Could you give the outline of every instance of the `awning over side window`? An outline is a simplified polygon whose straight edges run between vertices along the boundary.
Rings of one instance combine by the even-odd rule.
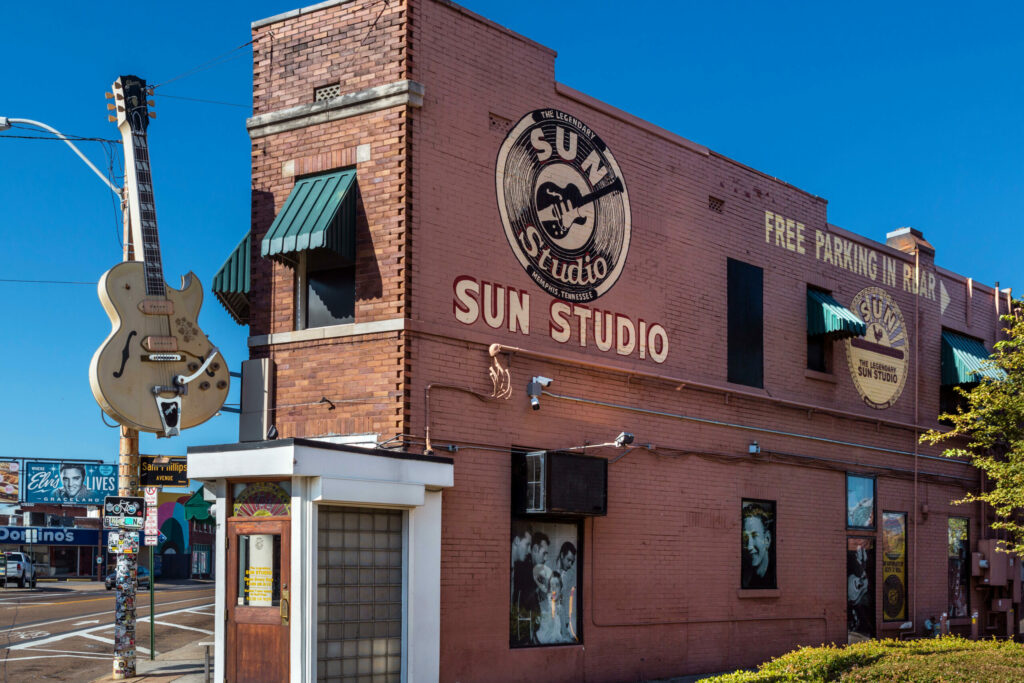
[[[866,335],[867,325],[853,313],[826,293],[818,290],[807,289],[807,332],[809,336],[827,335],[835,339],[840,339]]]
[[[980,340],[955,333],[944,329],[942,333],[941,382],[943,386],[980,382],[984,378],[998,381],[1005,378],[1005,372],[1001,369],[982,365],[991,356]]]
[[[302,179],[297,181],[284,205],[263,239],[261,247],[261,256],[277,258],[287,263],[294,263],[294,252],[323,248],[330,249],[350,263],[355,257],[356,175],[355,169],[328,173]]]
[[[234,249],[214,277],[211,288],[219,301],[238,324],[248,324],[249,320],[250,266],[251,242],[251,233],[247,233],[240,243]]]

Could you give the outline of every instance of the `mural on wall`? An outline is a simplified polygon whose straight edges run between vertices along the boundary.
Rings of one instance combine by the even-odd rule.
[[[508,242],[523,268],[544,291],[566,301],[582,303],[593,301],[608,291],[621,274],[629,247],[631,228],[629,199],[620,169],[612,153],[592,129],[576,118],[557,109],[539,109],[526,114],[511,130],[500,147],[496,167],[496,189],[499,211]]]
[[[580,642],[580,598],[578,570],[580,523],[534,523],[524,520],[512,520],[510,588],[510,646],[525,647],[574,643]]]
[[[883,618],[887,621],[903,621],[907,615],[907,587],[906,583],[907,569],[906,543],[907,535],[907,514],[903,512],[883,512],[882,519],[883,559],[882,573],[883,587],[882,600]]]
[[[847,582],[848,643],[855,643],[875,637],[875,539],[850,537],[847,546]]]
[[[742,500],[742,509],[741,589],[776,589],[775,526],[775,501],[757,500]]]
[[[846,339],[846,349],[849,368],[855,387],[865,403],[875,409],[888,409],[898,400],[902,392],[908,375],[910,361],[908,329],[900,309],[893,298],[883,289],[876,287],[867,287],[854,296],[850,309],[867,324],[866,336]]]

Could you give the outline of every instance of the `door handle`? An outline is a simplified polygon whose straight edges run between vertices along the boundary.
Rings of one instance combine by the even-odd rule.
[[[289,593],[288,589],[281,589],[280,609],[281,621],[282,625],[288,625],[289,621],[290,611]]]

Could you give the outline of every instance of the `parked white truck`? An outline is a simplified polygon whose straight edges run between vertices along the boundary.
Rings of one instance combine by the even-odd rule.
[[[30,556],[25,553],[14,551],[10,551],[2,553],[6,562],[6,568],[4,586],[9,585],[12,580],[17,581],[19,587],[23,588],[27,585],[35,588],[37,580],[34,564]]]

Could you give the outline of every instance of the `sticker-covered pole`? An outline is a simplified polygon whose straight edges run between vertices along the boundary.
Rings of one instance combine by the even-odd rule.
[[[122,680],[134,677],[136,673],[136,592],[137,570],[136,556],[127,544],[123,544],[121,549],[130,551],[118,553],[115,583],[116,589],[115,616],[115,647],[112,676],[114,680]],[[139,450],[138,431],[122,425],[121,432],[119,466],[119,496],[138,496],[140,492],[138,487],[139,479]],[[138,533],[122,529],[122,533]]]
[[[116,557],[115,647],[112,676],[115,681],[134,677],[136,673],[135,642],[136,613],[135,602],[137,571],[136,555],[129,553],[118,553]],[[119,452],[119,479],[118,484],[120,496],[139,496],[139,431],[122,425]],[[128,179],[122,192],[123,240],[123,261],[137,260],[133,242],[128,202]]]

